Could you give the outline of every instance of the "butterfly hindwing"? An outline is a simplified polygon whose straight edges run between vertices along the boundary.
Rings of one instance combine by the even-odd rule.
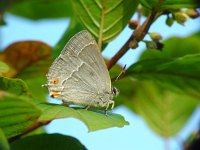
[[[102,56],[100,51],[96,43],[96,42],[92,36],[88,31],[85,30],[78,33],[70,39],[70,40],[66,45],[57,59],[53,63],[48,72],[47,77],[49,92],[57,92],[58,96],[56,97],[66,101],[71,102],[76,104],[80,104],[87,105],[96,98],[98,94],[106,92],[111,93],[111,83],[109,74]]]

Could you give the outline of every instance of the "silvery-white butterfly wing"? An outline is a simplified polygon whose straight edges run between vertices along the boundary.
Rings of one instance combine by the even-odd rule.
[[[83,30],[71,38],[64,48],[61,53],[51,66],[47,75],[47,85],[50,95],[57,98],[61,99],[66,102],[75,104],[79,104],[87,106],[104,107],[109,103],[113,103],[112,99],[111,82],[109,74],[106,66],[100,51],[96,42],[92,36],[87,30]]]

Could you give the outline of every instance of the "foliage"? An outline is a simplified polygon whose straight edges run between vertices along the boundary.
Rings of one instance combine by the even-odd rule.
[[[11,138],[24,133],[30,130],[30,128],[35,128],[41,124],[45,124],[55,119],[63,118],[72,117],[82,120],[88,127],[89,131],[93,131],[106,128],[112,127],[114,126],[118,127],[122,127],[128,124],[121,115],[114,114],[110,114],[109,113],[107,117],[104,113],[98,113],[91,111],[85,111],[87,110],[69,108],[65,106],[46,103],[40,103],[36,102],[28,90],[26,84],[22,80],[18,79],[13,79],[5,78],[1,77],[0,79],[1,87],[0,85],[1,91],[0,106],[1,112],[0,117],[0,126],[4,132],[7,138]]]
[[[33,145],[32,149],[41,149],[45,146],[54,149],[53,145],[60,146],[60,150],[64,147],[73,146],[77,149],[86,149],[78,140],[72,137],[55,134],[45,134],[43,129],[34,132],[34,130],[47,124],[56,119],[73,117],[83,121],[90,131],[115,127],[122,127],[129,124],[120,114],[109,113],[107,117],[102,110],[86,110],[78,108],[71,108],[61,105],[47,103],[47,90],[40,86],[46,82],[45,75],[52,62],[59,54],[66,43],[74,34],[83,29],[90,31],[96,39],[101,50],[119,35],[128,23],[134,23],[134,30],[128,41],[124,41],[124,45],[107,63],[108,69],[112,68],[110,71],[111,78],[115,78],[119,74],[122,68],[115,63],[131,48],[136,48],[141,41],[145,41],[144,39],[149,29],[156,19],[163,15],[167,15],[166,25],[171,26],[176,22],[182,25],[191,17],[193,19],[199,15],[195,10],[189,12],[181,8],[191,9],[199,7],[197,1],[193,0],[123,0],[114,1],[98,0],[93,1],[89,0],[79,0],[75,1],[63,0],[28,0],[30,1],[23,0],[9,1],[3,0],[0,5],[0,25],[6,25],[4,18],[5,14],[9,13],[32,20],[66,18],[70,19],[70,24],[57,44],[53,47],[46,44],[41,41],[26,41],[16,42],[10,45],[0,53],[0,149],[6,150],[13,149],[22,149],[28,145]],[[120,90],[120,95],[114,99],[117,106],[124,105],[138,115],[142,117],[153,131],[164,138],[169,138],[176,135],[184,126],[199,103],[200,96],[199,92],[200,88],[200,70],[198,65],[200,62],[200,34],[199,32],[184,38],[172,37],[166,40],[161,43],[161,37],[146,42],[153,43],[153,47],[144,51],[137,62],[126,69],[126,73],[122,78],[112,84]],[[138,8],[138,20],[130,21],[130,19],[135,13]],[[141,15],[146,16],[146,20],[141,24]],[[24,135],[28,136],[19,140]],[[39,142],[41,138],[43,143]]]
[[[26,137],[21,140],[16,141],[11,144],[11,149],[18,150],[26,149],[27,150],[43,150],[41,149],[56,150],[60,149],[67,150],[82,150],[86,149],[84,145],[83,145],[76,139],[70,136],[68,136],[57,134],[41,134],[39,135],[34,135]],[[27,145],[33,145],[28,147],[27,146]],[[49,141],[51,141],[51,144],[49,144]]]

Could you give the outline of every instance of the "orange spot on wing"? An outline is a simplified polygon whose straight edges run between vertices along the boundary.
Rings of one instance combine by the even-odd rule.
[[[59,93],[57,92],[53,92],[52,96],[53,94],[53,97],[55,97],[59,96]]]
[[[54,79],[53,82],[53,84],[58,84],[59,79],[58,81],[58,79]]]

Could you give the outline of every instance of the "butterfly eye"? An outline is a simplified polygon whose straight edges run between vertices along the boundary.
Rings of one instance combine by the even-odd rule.
[[[119,94],[119,90],[115,87],[113,87],[112,90],[112,92],[114,96],[118,96]]]
[[[58,79],[54,79],[53,82],[53,84],[58,84]]]

